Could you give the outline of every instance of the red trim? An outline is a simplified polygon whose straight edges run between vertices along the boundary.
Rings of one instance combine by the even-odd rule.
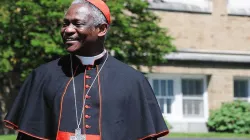
[[[14,128],[18,128],[18,126],[11,122],[7,120],[3,120],[3,122],[8,123],[4,125],[10,124],[8,125],[10,125]]]
[[[18,127],[18,126],[11,122],[6,120],[2,120],[6,123],[5,126],[10,129],[15,129],[17,131],[30,136],[38,139],[45,140],[50,140],[45,138],[39,137],[29,133],[22,130],[17,129]],[[66,86],[65,87],[63,94],[61,98],[60,109],[60,111],[58,123],[57,138],[58,136],[58,134],[60,126],[61,119],[62,109],[64,95],[66,94],[66,91],[69,85],[73,78],[71,78],[68,82]],[[101,139],[92,139],[92,136],[88,136],[86,137],[90,140],[99,140]],[[74,71],[74,75],[75,75],[79,65],[76,68],[75,73]],[[58,139],[56,140],[60,140],[62,139]],[[64,139],[67,140],[69,139]],[[95,136],[93,137],[95,138]]]
[[[76,73],[79,66],[79,64],[76,68],[75,72],[74,73],[74,77]]]
[[[12,126],[10,126],[6,124],[5,123],[5,127],[7,127],[7,128],[16,130],[17,129]]]
[[[157,137],[164,136],[168,134],[169,134],[169,130],[165,130],[165,131],[160,132],[156,134],[152,134],[145,137],[139,139],[139,140],[143,140],[147,138],[148,138],[152,137],[150,138]]]
[[[57,136],[56,136],[57,138],[58,134],[60,127],[62,113],[63,101],[65,95],[68,87],[70,83],[73,79],[73,76],[68,82],[65,87],[64,91],[62,95],[60,105],[60,109],[58,123]],[[76,67],[76,69],[74,73],[74,75],[75,75],[79,65]]]
[[[43,140],[50,140],[45,138],[39,137],[29,133],[22,130],[19,130],[17,125],[13,124],[13,123],[6,120],[2,120],[6,123],[8,124],[5,124],[5,128],[6,127],[10,129],[13,129],[17,131],[32,137]]]
[[[71,135],[72,136],[75,134],[73,133],[60,131],[58,132],[58,136],[57,140],[69,140]],[[98,135],[91,135],[87,134],[86,137],[87,140],[101,140],[100,136]]]
[[[102,130],[101,125],[102,127],[101,123],[102,115],[102,102],[101,87],[100,81],[100,77],[98,74],[98,83],[99,97],[99,105],[100,103],[99,111],[100,109],[99,114],[99,129],[100,137],[102,137]],[[97,68],[97,73],[99,70],[98,65],[96,66]]]
[[[66,86],[65,87],[64,91],[61,98],[60,109],[59,117],[58,122],[57,136],[56,136],[57,138],[58,134],[60,127],[62,113],[63,101],[65,95],[68,87],[70,83],[73,79],[72,77],[68,82]]]
[[[21,130],[17,130],[17,131],[25,134],[38,139],[44,140],[48,140],[50,139],[43,138],[36,136],[35,136],[31,134]]]
[[[85,78],[86,74],[86,70],[85,68],[84,77],[84,89],[83,100],[84,102],[84,100],[86,97],[85,98],[86,94],[86,90],[85,86],[86,82],[86,76]],[[84,134],[86,134],[86,130],[84,126],[82,126]],[[86,122],[85,118],[83,116],[82,120],[83,118],[83,124],[87,123]],[[86,109],[84,109],[84,114],[86,114]],[[83,107],[86,107],[84,105],[83,103]],[[85,103],[86,105],[86,100]]]

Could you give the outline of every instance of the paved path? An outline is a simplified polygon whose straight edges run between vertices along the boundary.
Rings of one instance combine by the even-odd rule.
[[[240,138],[236,139],[238,138],[161,138],[158,140],[250,140],[248,139]]]

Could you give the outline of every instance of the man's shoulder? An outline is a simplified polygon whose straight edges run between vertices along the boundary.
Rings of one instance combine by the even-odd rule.
[[[52,75],[56,74],[61,71],[62,71],[61,67],[62,67],[60,63],[60,60],[64,58],[65,57],[67,56],[63,56],[59,58],[57,58],[48,62],[42,64],[35,68],[33,71],[37,74],[45,76],[46,75]]]
[[[141,78],[144,79],[144,77],[143,73],[129,65],[130,64],[127,64],[113,57],[112,56],[111,64],[113,68],[117,71],[119,71],[120,74],[127,75],[127,77],[131,77],[137,79],[139,78],[140,80]]]
[[[36,68],[35,67],[35,71],[40,72],[45,72],[49,70],[53,70],[54,68],[58,67],[58,63],[60,59],[61,58],[57,58],[57,59],[49,61],[49,62],[44,63],[40,65]]]

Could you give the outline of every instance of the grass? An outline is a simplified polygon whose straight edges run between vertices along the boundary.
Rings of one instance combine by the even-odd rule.
[[[248,134],[240,134],[224,133],[171,133],[166,137],[173,138],[230,138],[228,137],[233,138],[249,138],[250,140],[250,134],[246,135]],[[14,140],[16,139],[16,135],[8,135],[4,136],[0,136],[0,140]]]
[[[3,136],[0,136],[0,140],[15,140],[16,139],[16,135],[7,135]]]
[[[170,134],[166,137],[175,138],[249,138],[250,140],[250,134],[241,134],[225,133],[168,133]]]

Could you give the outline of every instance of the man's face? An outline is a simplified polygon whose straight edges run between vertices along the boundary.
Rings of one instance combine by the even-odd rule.
[[[73,52],[74,53],[80,50],[81,49],[87,49],[88,46],[92,46],[90,44],[96,41],[98,37],[98,33],[96,29],[93,25],[93,18],[88,7],[83,5],[84,4],[73,4],[68,10],[64,18],[64,21],[63,26],[61,29],[61,35],[64,42],[66,46],[66,50],[69,52]]]

